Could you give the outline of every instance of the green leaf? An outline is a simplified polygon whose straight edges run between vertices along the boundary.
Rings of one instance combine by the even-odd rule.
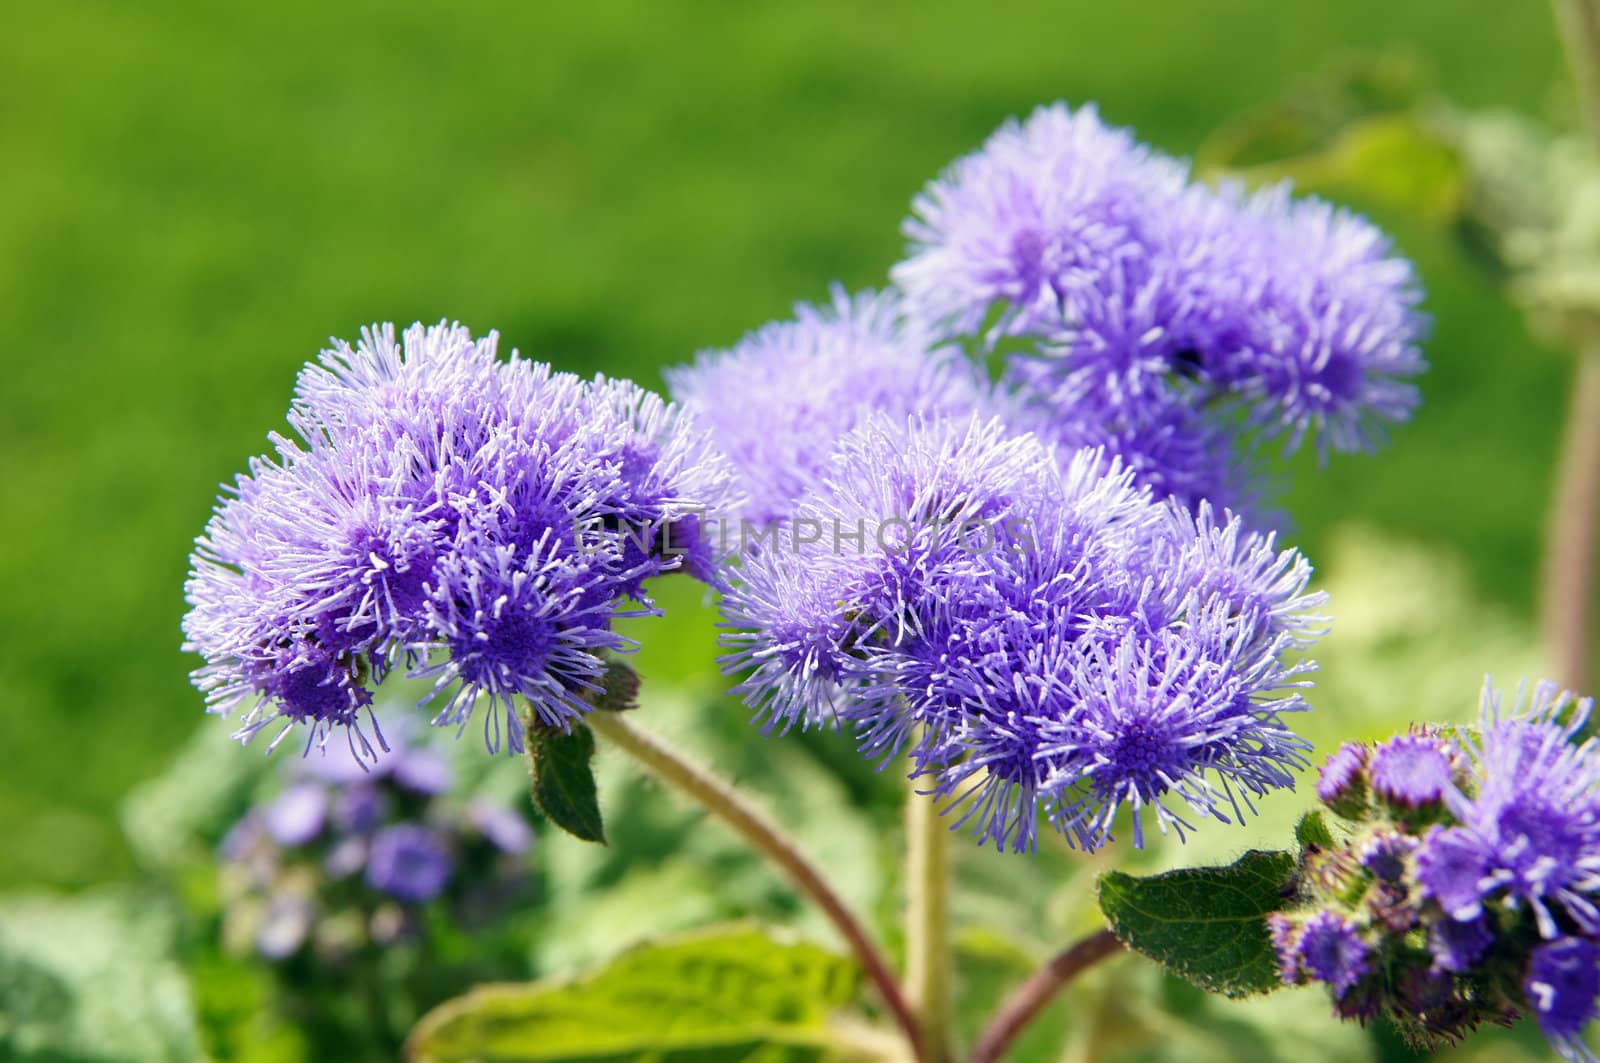
[[[1114,932],[1127,946],[1154,959],[1174,973],[1211,992],[1237,997],[1270,991],[1281,986],[1265,917],[1281,908],[1291,893],[1296,860],[1289,852],[1251,850],[1227,867],[1187,868],[1143,878],[1110,871],[1099,879],[1099,903]]]
[[[178,930],[176,915],[161,896],[141,890],[113,887],[73,896],[28,893],[0,896],[0,1060],[116,1060],[131,1063],[197,1063],[204,1058],[190,986],[173,953]]]
[[[582,840],[604,843],[605,837],[592,768],[595,745],[592,732],[580,723],[574,723],[570,731],[565,733],[536,725],[528,728],[528,752],[533,772],[532,797],[538,809],[557,826]]]
[[[1296,826],[1295,835],[1297,843],[1303,851],[1314,847],[1324,849],[1333,847],[1334,838],[1320,810],[1312,810],[1304,815]]]
[[[859,982],[853,963],[817,946],[777,940],[759,928],[735,925],[630,950],[597,971],[571,981],[483,986],[437,1008],[422,1019],[408,1041],[408,1058],[415,1063],[583,1061],[674,1060],[760,1060],[764,1063],[820,1058],[834,1042],[828,1028],[829,1015],[856,997]]]

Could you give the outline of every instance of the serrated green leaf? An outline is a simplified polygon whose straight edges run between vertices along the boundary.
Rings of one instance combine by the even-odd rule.
[[[1314,847],[1326,849],[1333,846],[1334,838],[1320,810],[1312,810],[1304,815],[1296,826],[1295,835],[1297,844],[1303,850]]]
[[[592,766],[595,744],[592,732],[581,724],[575,722],[567,733],[535,726],[528,729],[528,753],[533,772],[532,797],[537,808],[558,827],[583,840],[604,843],[605,837]]]
[[[1279,988],[1280,984],[1265,917],[1281,908],[1291,890],[1296,861],[1290,852],[1251,850],[1227,867],[1187,868],[1143,878],[1112,871],[1102,876],[1098,886],[1100,905],[1114,932],[1125,944],[1208,991],[1238,998]]]
[[[594,972],[571,981],[481,987],[434,1010],[420,1021],[407,1044],[412,1063],[599,1061],[652,1060],[785,1061],[821,1058],[833,1042],[827,1026],[830,1014],[856,996],[859,982],[852,962],[811,944],[776,940],[762,929],[739,925],[638,947]]]

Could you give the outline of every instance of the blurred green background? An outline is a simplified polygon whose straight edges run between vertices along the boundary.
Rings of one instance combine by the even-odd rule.
[[[1455,0],[1110,5],[1057,3],[715,4],[134,4],[66,2],[15,9],[0,45],[0,504],[5,548],[0,553],[0,837],[0,883],[84,884],[128,875],[133,867],[113,816],[122,793],[160,769],[204,716],[178,646],[187,553],[217,491],[282,423],[295,369],[331,335],[352,336],[364,322],[456,319],[567,369],[625,374],[659,387],[658,371],[844,284],[879,285],[903,246],[897,227],[916,189],[1005,118],[1054,99],[1090,101],[1158,147],[1187,155],[1240,113],[1282,97],[1350,52],[1385,53],[1413,60],[1438,92],[1468,107],[1509,106],[1565,124],[1573,110],[1548,11],[1542,4]],[[1377,213],[1421,265],[1437,322],[1421,413],[1380,457],[1297,462],[1286,500],[1313,560],[1335,550],[1334,527],[1353,520],[1460,559],[1463,590],[1519,623],[1531,615],[1537,543],[1563,401],[1566,363],[1528,338],[1520,317],[1446,230],[1398,210]],[[702,649],[709,624],[698,616],[689,645]],[[1460,675],[1464,711],[1479,679]]]

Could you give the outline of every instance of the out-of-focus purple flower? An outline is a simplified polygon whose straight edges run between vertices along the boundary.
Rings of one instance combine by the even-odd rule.
[[[368,834],[377,828],[386,814],[389,802],[382,790],[375,783],[363,781],[342,787],[337,794],[335,812],[337,823],[346,831],[356,834]]]
[[[853,296],[836,287],[826,308],[800,304],[792,321],[772,323],[748,335],[731,351],[702,353],[694,364],[667,371],[671,394],[702,422],[735,467],[750,498],[744,515],[757,526],[788,517],[803,493],[818,482],[839,439],[870,415],[967,415],[988,403],[988,388],[957,350],[937,348],[926,331],[905,319],[894,293],[864,293]]]
[[[1579,1040],[1583,1029],[1600,1012],[1600,946],[1588,939],[1565,937],[1543,944],[1533,952],[1523,987],[1524,994],[1532,1005],[1542,1031],[1568,1060],[1593,1060],[1595,1055]]]
[[[1379,796],[1401,805],[1414,808],[1440,800],[1452,786],[1453,766],[1451,749],[1437,737],[1420,734],[1407,734],[1389,740],[1372,751],[1370,763],[1370,776],[1372,788]]]
[[[284,893],[273,898],[256,933],[255,944],[257,950],[262,956],[272,959],[283,959],[298,951],[308,938],[315,919],[315,908],[307,898]]]
[[[323,869],[330,878],[336,880],[347,878],[359,872],[366,866],[369,844],[365,838],[358,836],[346,836],[337,842],[328,852],[323,862]]]
[[[451,853],[434,833],[419,825],[404,823],[383,829],[373,837],[368,857],[366,879],[371,886],[407,903],[423,903],[436,897],[446,889],[454,865]]]
[[[468,817],[474,828],[502,852],[517,855],[527,852],[533,843],[533,833],[524,817],[500,804],[484,799],[477,799],[469,806]]]
[[[1360,852],[1360,865],[1370,872],[1378,881],[1389,884],[1401,884],[1407,875],[1409,859],[1415,852],[1419,843],[1416,839],[1407,835],[1387,831],[1374,835]]]
[[[396,762],[392,773],[395,782],[408,791],[425,796],[432,796],[447,792],[453,783],[453,773],[448,762],[437,751],[429,749],[410,749]]]
[[[1444,970],[1457,973],[1469,971],[1483,957],[1495,940],[1494,932],[1487,918],[1480,916],[1469,920],[1444,919],[1434,924],[1429,935],[1429,948],[1438,966]]]
[[[1280,658],[1312,637],[1304,615],[1322,600],[1305,592],[1304,563],[1210,517],[1181,513],[1132,486],[1128,472],[1093,450],[1059,460],[1037,440],[976,419],[894,421],[880,416],[844,436],[822,481],[801,501],[793,520],[822,532],[745,558],[724,608],[733,629],[725,668],[749,671],[738,690],[769,725],[851,722],[864,754],[882,759],[910,746],[914,777],[927,777],[933,794],[961,808],[979,839],[1020,850],[1031,848],[1041,807],[1070,840],[1091,848],[1106,842],[1118,807],[1134,809],[1134,841],[1143,843],[1142,812],[1153,813],[1160,829],[1189,827],[1169,801],[1224,821],[1244,815],[1250,797],[1290,784],[1306,746],[1282,720],[1300,708],[1298,669]],[[841,544],[838,528],[857,536]]]
[[[325,788],[314,783],[300,783],[289,788],[262,810],[262,822],[266,831],[278,845],[297,846],[309,842],[322,831],[328,815],[328,796]]]

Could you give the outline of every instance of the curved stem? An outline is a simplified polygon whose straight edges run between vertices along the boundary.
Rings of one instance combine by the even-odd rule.
[[[1121,943],[1110,930],[1101,930],[1061,951],[1007,998],[980,1037],[970,1063],[994,1063],[1000,1059],[1021,1032],[1067,984],[1089,967],[1122,950]]]
[[[918,1060],[922,1060],[918,1022],[892,970],[871,935],[819,871],[799,850],[787,833],[706,770],[658,738],[636,728],[621,712],[599,710],[588,714],[584,720],[596,732],[703,807],[708,812],[727,823],[765,857],[782,869],[803,894],[818,905],[848,944],[906,1036]]]
[[[1586,690],[1593,616],[1592,601],[1595,578],[1596,530],[1600,515],[1600,350],[1588,350],[1579,358],[1548,517],[1545,550],[1541,611],[1544,637],[1552,655],[1557,680],[1579,694]]]
[[[942,820],[934,797],[917,792],[914,781],[907,798],[907,957],[906,986],[912,1007],[917,1014],[926,1063],[945,1063],[948,1059],[950,949],[948,927],[949,864],[948,851],[949,825]]]

